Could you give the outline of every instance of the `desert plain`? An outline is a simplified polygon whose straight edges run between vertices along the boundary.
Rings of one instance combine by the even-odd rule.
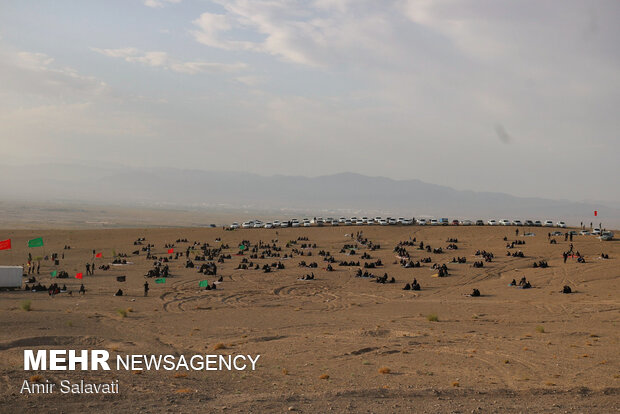
[[[556,236],[557,244],[549,244],[546,228],[521,228],[518,237],[514,227],[438,226],[342,226],[274,229],[172,228],[3,230],[0,239],[11,238],[13,249],[0,252],[0,265],[24,265],[30,252],[35,258],[65,253],[57,267],[51,260],[42,260],[37,282],[65,284],[73,294],[23,291],[0,292],[0,379],[0,412],[344,412],[618,412],[620,408],[620,278],[620,242],[603,242],[592,236],[575,236],[572,243],[586,260],[583,264],[570,257],[565,264],[561,253],[569,250],[570,242]],[[114,354],[261,354],[255,371],[160,371],[32,372],[23,370],[23,349],[105,349]],[[95,383],[119,379],[119,395],[20,394],[23,381],[35,376],[37,381],[88,380]],[[193,260],[195,268],[186,268],[186,256],[174,257],[193,246],[192,260],[204,242],[231,257],[218,264],[216,277],[197,273],[204,261]],[[148,243],[157,258],[167,257],[170,274],[163,284],[145,276],[155,262],[142,250]],[[430,256],[431,261],[418,268],[402,268],[394,248],[399,242],[416,239],[414,246],[404,246],[414,262]],[[396,282],[383,284],[354,276],[359,268],[381,277],[385,273]],[[269,249],[258,248],[257,258],[249,257],[260,242],[281,248],[280,257],[259,258]],[[494,259],[480,268],[472,267],[477,249],[494,253]],[[127,264],[98,269],[113,262],[113,254],[127,254]],[[447,264],[449,276],[435,278],[434,264]],[[529,290],[508,285],[524,277],[533,285]],[[42,236],[44,247],[26,248],[27,240]],[[217,281],[216,291],[198,287],[200,280]],[[322,250],[334,257],[333,271],[327,271]],[[438,254],[418,249],[419,242],[444,250]],[[52,279],[52,270],[66,270],[69,279]],[[244,258],[262,269],[237,269]],[[285,266],[265,274],[261,267],[279,262]],[[419,291],[403,290],[415,277],[421,286]],[[380,259],[383,266],[365,270],[362,264]],[[361,238],[381,247],[373,251],[355,237],[361,231]],[[85,264],[95,261],[95,275],[86,275]],[[534,261],[547,260],[548,268],[533,268]],[[505,245],[517,239],[526,242],[509,250]],[[340,261],[359,261],[361,266],[339,266]],[[249,249],[238,256],[241,242],[249,241]],[[301,261],[318,263],[316,268],[299,267]],[[151,285],[147,298],[142,291],[145,280]],[[466,257],[466,263],[452,263],[453,257]],[[571,286],[572,294],[560,293],[564,285]],[[86,295],[78,295],[80,283],[85,284]],[[525,257],[506,256],[521,249]],[[298,280],[313,272],[315,280]],[[458,250],[445,250],[449,244],[457,244]],[[482,296],[468,296],[475,287]],[[84,272],[83,280],[74,279],[77,272]],[[138,238],[144,238],[143,245],[133,245]],[[104,257],[93,259],[93,249]],[[25,301],[30,301],[30,311],[23,309]],[[126,282],[117,282],[117,276],[126,276]],[[124,296],[113,296],[121,288]]]

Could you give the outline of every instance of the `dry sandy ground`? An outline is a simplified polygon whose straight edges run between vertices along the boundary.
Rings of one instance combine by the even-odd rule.
[[[164,285],[151,282],[150,297],[142,297],[143,276],[152,265],[143,252],[128,259],[134,263],[84,277],[86,296],[24,292],[0,292],[0,371],[0,411],[7,412],[181,412],[213,411],[236,412],[341,412],[619,412],[620,406],[619,315],[620,242],[602,242],[590,236],[576,236],[573,243],[588,263],[562,262],[561,253],[569,248],[563,237],[554,245],[547,243],[547,229],[536,228],[536,237],[521,237],[526,258],[507,257],[504,236],[515,241],[514,227],[325,227],[275,230],[151,229],[3,231],[1,238],[12,237],[14,250],[0,252],[0,264],[23,264],[28,251],[24,246],[29,238],[43,236],[46,247],[29,249],[35,256],[57,252],[66,254],[59,267],[74,275],[91,258],[93,248],[105,255],[97,264],[109,263],[112,250],[131,254],[138,236],[155,245],[153,254],[165,254],[164,244],[183,237],[217,246],[216,237],[231,246],[232,259],[217,267],[224,280],[215,292],[198,289],[198,282],[206,277],[184,266],[185,258],[170,262],[171,276]],[[120,379],[119,396],[21,395],[20,386],[33,373],[23,371],[23,350],[27,348],[108,349],[113,354],[190,354],[200,353],[261,354],[256,372],[190,372],[185,376],[167,372],[41,372],[42,378],[54,381],[65,379],[99,382]],[[242,257],[234,255],[240,241],[278,240],[280,246],[303,235],[317,245],[312,256],[281,260],[287,268],[266,274],[259,270],[235,270]],[[356,260],[368,249],[360,248],[356,257],[339,253],[344,244],[352,242],[345,234],[360,231],[382,249],[368,253],[385,264],[372,272],[396,277],[396,283],[383,285],[353,276],[357,267],[336,267],[334,272],[326,272],[319,250],[328,250],[337,259]],[[459,250],[436,255],[406,247],[414,259],[430,256],[434,263],[448,263],[450,277],[435,278],[429,264],[408,270],[395,263],[394,245],[411,237],[435,247],[447,247],[447,237],[457,238]],[[479,270],[471,266],[477,248],[493,252],[496,259]],[[315,281],[296,280],[311,270],[298,267],[299,261],[318,262]],[[525,276],[534,288],[525,290],[507,286],[510,281]],[[43,260],[40,281],[49,285],[51,262]],[[423,288],[420,292],[401,290],[415,276]],[[76,293],[81,282],[75,279],[60,280]],[[551,267],[534,270],[532,262],[545,258]],[[468,264],[449,264],[453,256],[466,256]],[[466,296],[475,286],[483,293],[478,299]],[[23,300],[32,300],[31,312],[19,309]],[[576,292],[568,296],[559,292],[566,283]],[[252,260],[261,264],[277,262],[276,258]],[[133,308],[124,319],[116,310]],[[176,251],[185,251],[188,243],[176,243]],[[127,275],[127,283],[116,282],[117,275]],[[127,296],[112,296],[122,286]],[[438,322],[428,321],[428,314],[437,314]],[[611,259],[598,259],[602,251]],[[220,342],[226,348],[213,351]],[[390,373],[379,373],[384,366]]]

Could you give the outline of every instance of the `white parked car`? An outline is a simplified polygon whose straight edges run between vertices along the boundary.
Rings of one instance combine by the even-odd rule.
[[[579,234],[582,235],[590,235],[590,232],[586,230],[581,230]]]
[[[436,219],[431,219],[429,224],[432,225],[439,225],[439,221]]]
[[[240,223],[234,222],[230,225],[231,230],[232,229],[238,229],[240,227],[239,224]]]
[[[351,226],[352,224],[352,220],[348,219],[345,219],[344,224],[346,226]]]
[[[274,227],[273,224],[274,223],[268,222],[267,221],[264,225],[264,228],[269,229]]]
[[[389,218],[388,221],[389,225],[395,225],[397,224],[397,220],[393,218]]]
[[[346,224],[345,223],[347,219],[344,217],[340,217],[342,218],[339,218],[338,222],[342,224]]]
[[[506,219],[503,219],[499,221],[499,224],[505,226],[509,226],[511,225],[510,221]]]
[[[264,224],[263,222],[259,221],[255,221],[254,224],[254,228],[263,228]]]
[[[303,227],[310,227],[311,225],[311,224],[310,220],[306,219],[304,219],[303,222]]]
[[[465,220],[461,220],[460,223],[461,225],[466,226],[470,226],[474,223],[470,220],[466,219]]]
[[[291,227],[299,227],[300,225],[300,224],[299,220],[294,218],[294,219],[291,220]]]
[[[417,224],[421,226],[423,226],[427,224],[427,220],[424,218],[420,218],[422,219],[417,219]]]
[[[374,218],[375,223],[377,223],[377,225],[382,218],[379,216],[378,216]]]
[[[241,227],[245,229],[252,228],[254,223],[251,221],[247,221],[242,223]]]
[[[379,225],[384,226],[388,225],[388,221],[385,219],[380,219],[378,223]]]
[[[542,224],[540,220],[535,220],[534,222],[534,226],[541,227],[542,225]]]
[[[590,233],[593,235],[597,236],[601,234],[601,229],[599,228],[594,228],[592,232]]]
[[[281,226],[281,222],[278,220],[274,220],[272,223],[274,228],[276,227],[280,227]]]
[[[403,225],[412,225],[413,223],[413,219],[411,219],[405,218],[407,219],[403,219],[401,223]]]
[[[560,228],[566,228],[567,226],[565,222],[563,221],[558,221],[556,224],[557,227]]]
[[[519,220],[513,220],[512,223],[512,225],[517,226],[521,226],[524,224]]]
[[[544,226],[547,227],[553,227],[553,225],[554,225],[552,220],[547,220],[544,222]]]
[[[492,219],[488,220],[487,224],[491,226],[494,226],[498,224],[496,220]]]
[[[280,227],[283,228],[287,228],[289,226],[289,222],[287,221],[283,221],[280,223]]]

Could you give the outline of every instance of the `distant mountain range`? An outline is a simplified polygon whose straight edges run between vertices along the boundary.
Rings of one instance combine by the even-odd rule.
[[[397,180],[381,177],[373,177],[352,173],[343,173],[316,177],[286,176],[263,176],[247,173],[215,172],[166,168],[89,167],[75,164],[42,164],[29,166],[0,166],[0,192],[4,200],[82,202],[126,206],[193,208],[219,208],[306,213],[317,215],[337,214],[346,212],[370,214],[389,214],[410,217],[490,218],[549,219],[562,219],[574,224],[600,220],[593,217],[593,210],[598,210],[608,226],[618,226],[620,222],[620,209],[585,203],[537,198],[518,197],[503,193],[462,191],[417,180]]]

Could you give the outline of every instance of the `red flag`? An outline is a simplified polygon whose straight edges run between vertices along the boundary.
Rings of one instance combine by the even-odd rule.
[[[75,278],[77,279],[81,279],[83,278],[83,274],[80,272],[76,274]]]
[[[11,239],[7,239],[7,240],[0,241],[0,250],[6,250],[11,249]]]
[[[598,213],[598,212],[596,209],[594,212],[594,216],[596,217]]]
[[[172,254],[174,251],[175,250],[171,248],[169,249],[168,250],[168,254]]]
[[[94,256],[97,258],[101,258],[102,257],[102,253],[98,253]]]

